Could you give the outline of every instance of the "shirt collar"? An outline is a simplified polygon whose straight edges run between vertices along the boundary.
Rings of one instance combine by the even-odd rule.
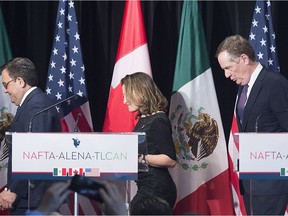
[[[31,87],[27,92],[26,91],[23,97],[19,106],[21,106],[26,98],[33,90],[37,88],[38,87],[33,86],[35,87]]]
[[[247,92],[247,96],[249,96],[251,90],[255,82],[263,67],[259,62],[256,68],[252,74],[249,81],[248,86],[249,86]]]

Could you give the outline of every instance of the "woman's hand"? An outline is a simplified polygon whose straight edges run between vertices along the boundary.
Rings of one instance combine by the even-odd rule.
[[[148,154],[146,155],[138,158],[140,163],[141,162],[143,161],[143,158],[145,162],[146,160],[148,165],[149,164],[151,166],[157,167],[170,168],[174,167],[176,165],[176,161],[172,159],[168,156],[164,154],[158,154],[156,155]]]

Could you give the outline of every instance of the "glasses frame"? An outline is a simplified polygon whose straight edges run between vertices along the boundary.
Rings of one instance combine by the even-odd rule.
[[[12,79],[6,83],[2,83],[3,87],[6,89],[7,89],[9,84],[13,81],[15,82],[17,78],[13,78],[15,79]]]

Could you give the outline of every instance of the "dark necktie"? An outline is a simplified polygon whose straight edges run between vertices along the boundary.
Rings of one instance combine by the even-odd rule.
[[[15,114],[14,117],[16,116],[20,109],[20,106],[18,106]]]
[[[245,104],[247,100],[247,91],[249,86],[247,85],[245,85],[242,90],[240,97],[238,101],[237,107],[238,113],[240,120],[240,121],[242,125],[243,115],[244,117],[244,112]]]

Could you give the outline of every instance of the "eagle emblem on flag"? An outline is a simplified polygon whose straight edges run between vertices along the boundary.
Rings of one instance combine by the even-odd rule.
[[[6,107],[2,107],[1,111],[0,124],[0,171],[7,169],[8,165],[8,156],[9,152],[7,144],[5,138],[5,132],[9,131],[10,128],[14,117],[14,114],[4,111],[8,109]]]
[[[175,109],[171,114],[171,123],[174,129],[173,132],[173,140],[176,151],[177,157],[177,163],[185,170],[192,170],[196,171],[207,168],[208,164],[205,162],[199,163],[202,159],[207,157],[212,154],[217,145],[219,137],[219,131],[217,121],[213,118],[211,118],[209,114],[205,113],[205,109],[202,107],[197,110],[197,115],[192,113],[192,106],[188,111],[184,111],[182,105],[178,104]],[[193,164],[191,163],[193,160]]]

